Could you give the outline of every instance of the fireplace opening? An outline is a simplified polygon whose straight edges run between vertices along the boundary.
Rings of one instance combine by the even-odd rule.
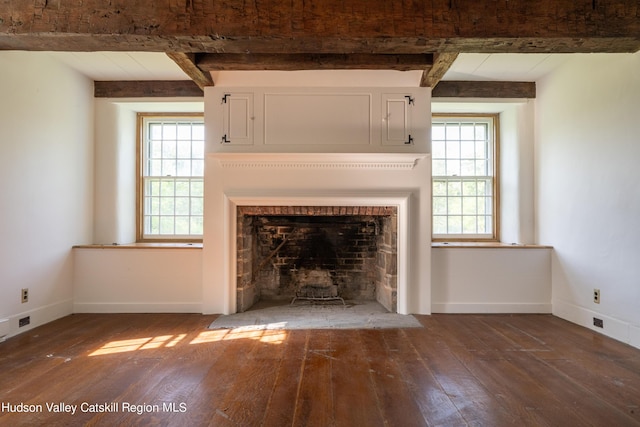
[[[242,206],[237,208],[237,312],[243,312],[259,301],[276,301],[291,303],[310,301],[376,300],[391,312],[397,312],[397,208],[392,206]]]

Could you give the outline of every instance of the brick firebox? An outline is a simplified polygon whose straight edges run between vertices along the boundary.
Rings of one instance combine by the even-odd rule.
[[[397,207],[387,206],[237,206],[237,312],[244,312],[259,300],[274,300],[291,301],[300,287],[311,283],[302,283],[302,277],[319,277],[308,272],[325,272],[337,289],[339,295],[344,299],[377,300],[390,311],[397,312]]]

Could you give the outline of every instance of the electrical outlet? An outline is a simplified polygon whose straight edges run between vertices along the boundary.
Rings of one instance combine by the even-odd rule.
[[[25,288],[21,289],[21,302],[23,303],[27,303],[29,299],[29,290],[28,288]]]
[[[594,316],[593,321],[594,326],[601,328],[603,328],[603,320],[595,317]]]
[[[26,316],[26,317],[19,319],[19,327],[23,327],[29,325],[30,323],[30,316]]]
[[[593,294],[593,301],[594,303],[599,304],[600,302],[600,289],[594,289]]]

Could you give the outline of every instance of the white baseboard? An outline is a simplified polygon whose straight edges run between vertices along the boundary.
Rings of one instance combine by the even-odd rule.
[[[73,304],[73,312],[76,313],[162,313],[202,313],[202,302],[166,303],[85,303],[77,302]]]
[[[552,311],[552,304],[540,303],[454,303],[432,303],[432,313],[463,314],[506,314],[510,313],[527,314],[550,314]]]
[[[553,301],[553,314],[558,317],[600,333],[617,340],[640,349],[640,327],[632,325],[619,319],[563,301]],[[593,317],[603,320],[603,328],[593,326]]]
[[[36,308],[6,317],[8,325],[7,329],[8,333],[4,338],[8,338],[23,333],[32,329],[63,317],[72,314],[73,301],[70,299]],[[19,328],[19,320],[28,316],[30,319],[30,324]]]

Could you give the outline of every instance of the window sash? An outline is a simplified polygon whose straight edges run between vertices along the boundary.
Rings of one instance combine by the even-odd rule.
[[[497,226],[497,160],[496,116],[457,116],[453,115],[441,116],[434,115],[432,123],[432,239],[437,240],[494,240],[498,239]]]
[[[139,241],[178,240],[182,241],[201,240],[203,235],[204,173],[204,123],[202,117],[190,115],[159,115],[139,114],[140,130],[139,189],[139,224],[138,231]]]

